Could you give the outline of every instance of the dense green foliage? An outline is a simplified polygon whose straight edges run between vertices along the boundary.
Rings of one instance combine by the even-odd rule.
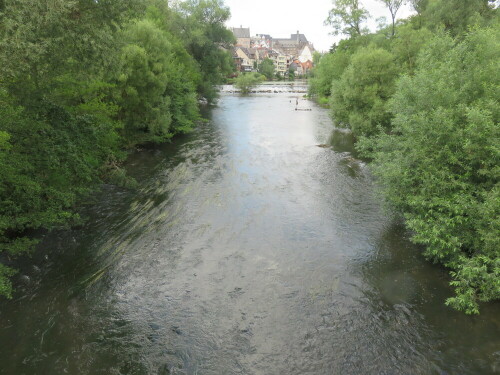
[[[336,53],[325,54],[320,60],[320,63],[316,64],[313,72],[314,76],[310,80],[309,91],[315,95],[322,97],[329,97],[331,94],[332,80],[336,81],[340,79],[344,70],[348,66],[350,59],[350,54],[343,52],[339,49]]]
[[[169,25],[171,33],[179,33],[179,37],[183,40],[187,50],[196,60],[202,78],[197,81],[198,92],[210,102],[216,98],[217,94],[214,86],[222,83],[229,74],[233,72],[234,68],[232,57],[227,51],[235,44],[234,34],[224,26],[224,22],[229,19],[230,13],[229,8],[224,5],[222,0],[188,0],[178,3],[176,10],[176,16]]]
[[[274,62],[270,59],[266,58],[259,64],[258,69],[259,73],[265,76],[268,81],[272,80],[274,76],[275,68]]]
[[[390,206],[402,213],[414,242],[425,246],[424,256],[449,268],[456,295],[445,302],[449,305],[470,314],[479,312],[479,302],[500,300],[500,168],[499,125],[500,115],[498,99],[500,95],[500,29],[496,7],[484,0],[465,1],[421,0],[414,2],[418,14],[395,25],[394,34],[385,28],[374,34],[347,33],[352,37],[342,42],[321,59],[310,85],[310,93],[319,97],[329,97],[332,116],[337,126],[350,128],[358,140],[357,149],[372,160],[371,167]]]
[[[74,212],[75,203],[98,186],[102,179],[119,177],[121,184],[128,181],[118,166],[128,148],[138,143],[164,141],[181,132],[188,132],[199,118],[198,97],[205,96],[211,100],[215,98],[213,84],[218,83],[232,69],[230,55],[223,47],[233,43],[233,35],[223,26],[230,13],[221,1],[191,0],[172,10],[164,0],[71,0],[5,0],[0,3],[0,213],[0,295],[11,296],[12,286],[8,278],[13,274],[12,261],[18,255],[30,252],[34,247],[33,231],[66,225],[78,217]]]
[[[246,94],[250,92],[252,88],[253,88],[260,83],[265,79],[265,77],[258,73],[254,72],[250,73],[247,73],[239,75],[236,79],[234,85],[244,94]]]
[[[371,135],[377,130],[377,126],[389,127],[391,117],[386,107],[388,98],[393,94],[397,69],[393,56],[390,52],[380,48],[365,48],[358,51],[352,56],[349,65],[338,80],[333,80],[331,86],[331,106],[338,124],[349,124],[355,134],[362,135]]]

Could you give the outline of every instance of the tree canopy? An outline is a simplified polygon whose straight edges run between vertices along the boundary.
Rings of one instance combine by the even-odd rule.
[[[266,58],[259,64],[258,69],[259,73],[265,76],[267,80],[272,80],[274,76],[275,68],[274,62],[270,59]]]

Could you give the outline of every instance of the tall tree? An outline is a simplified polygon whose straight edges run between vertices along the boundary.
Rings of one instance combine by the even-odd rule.
[[[230,18],[230,11],[222,0],[188,0],[178,4],[176,8],[180,16],[171,23],[172,33],[178,34],[185,44],[186,48],[198,63],[202,76],[198,86],[198,91],[211,102],[216,96],[214,85],[221,84],[224,80],[235,68],[229,50],[233,46],[235,41],[233,33],[225,27],[225,22]]]
[[[331,89],[331,105],[332,115],[339,127],[349,127],[355,136],[371,136],[380,131],[380,127],[388,129],[390,125],[391,116],[387,108],[387,101],[393,93],[398,70],[394,62],[394,56],[386,50],[378,48],[363,48],[356,52],[352,57],[349,65],[338,80],[333,79]]]
[[[378,0],[380,1],[386,5],[389,10],[391,14],[392,22],[392,36],[394,36],[395,32],[395,21],[397,13],[402,5],[405,3],[405,0]]]
[[[325,22],[326,25],[331,25],[334,29],[333,34],[336,35],[342,34],[347,35],[351,38],[361,35],[363,31],[362,24],[369,16],[368,11],[360,6],[359,0],[333,0],[334,7],[330,10],[329,15]]]
[[[266,78],[268,80],[272,80],[273,76],[274,76],[275,66],[272,60],[268,58],[265,58],[259,65],[258,69],[259,73],[263,74]]]

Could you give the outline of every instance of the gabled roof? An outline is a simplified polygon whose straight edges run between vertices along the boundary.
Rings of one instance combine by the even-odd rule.
[[[254,48],[249,48],[238,46],[234,48],[234,54],[237,55],[237,51],[238,49],[242,51],[249,59],[256,59],[257,56],[255,55],[258,53],[256,49]]]
[[[308,44],[307,44],[302,48],[301,48],[299,52],[299,56],[303,54],[305,49],[307,48],[311,54],[313,53],[314,49]]]
[[[257,52],[258,54],[257,49],[253,48],[247,49],[248,51],[247,55],[250,57],[250,58],[255,59]]]
[[[235,55],[237,55],[237,51],[238,49],[245,55],[246,55],[247,58],[250,58],[250,54],[248,49],[244,47],[238,46],[236,46],[234,51]]]
[[[232,31],[235,37],[238,38],[250,38],[250,28],[232,28]]]

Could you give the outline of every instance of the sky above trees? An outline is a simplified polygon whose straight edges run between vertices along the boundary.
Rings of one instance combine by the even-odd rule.
[[[333,30],[331,26],[324,26],[323,22],[328,16],[328,12],[333,6],[331,0],[310,0],[306,2],[295,3],[285,0],[254,0],[250,2],[243,2],[239,0],[225,0],[225,4],[231,8],[231,19],[226,23],[228,27],[250,27],[252,36],[258,33],[270,34],[274,37],[287,37],[298,30],[306,36],[310,42],[314,43],[315,48],[320,51],[327,51],[334,42],[340,40],[343,36],[328,35]],[[368,10],[371,16],[366,25],[374,32],[377,25],[376,19],[385,15],[388,24],[391,19],[390,11],[378,0],[361,0],[362,5]],[[397,19],[405,18],[412,13],[410,6],[405,4],[397,14]]]

